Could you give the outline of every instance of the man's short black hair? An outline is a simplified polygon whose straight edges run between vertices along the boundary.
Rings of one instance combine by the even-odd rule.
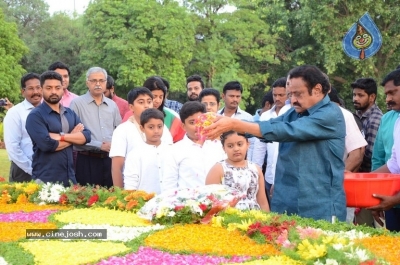
[[[213,88],[206,88],[202,90],[199,95],[199,100],[201,103],[202,98],[206,96],[210,96],[210,95],[215,97],[218,104],[219,104],[221,96],[220,98],[220,92],[217,90]]]
[[[200,75],[191,75],[193,76],[189,76],[186,80],[186,86],[191,82],[198,81],[196,82],[200,82],[201,88],[204,89],[205,85],[204,86],[204,81],[202,79]]]
[[[112,89],[113,86],[114,88],[115,82],[112,76],[108,75],[107,74],[107,78],[106,89]]]
[[[282,77],[278,79],[274,81],[274,82],[271,86],[271,88],[280,87],[286,88],[287,78],[288,77]]]
[[[363,90],[369,95],[373,94],[377,95],[377,85],[376,81],[372,78],[361,78],[359,79],[358,79],[354,82],[351,85],[352,89],[358,88]]]
[[[29,80],[34,79],[38,79],[40,82],[40,75],[36,73],[28,73],[23,76],[22,75],[20,82],[21,80],[21,89],[25,89],[26,87],[26,82]]]
[[[382,86],[385,86],[387,82],[392,81],[393,81],[394,85],[396,86],[400,86],[400,68],[397,69],[391,72],[385,77],[381,83]]]
[[[330,88],[330,84],[328,80],[326,78],[324,74],[318,67],[311,65],[304,65],[292,69],[289,71],[288,76],[289,79],[296,78],[301,78],[305,82],[308,89],[309,95],[312,95],[312,89],[319,83],[322,87],[322,93],[325,95],[329,92]]]
[[[261,103],[261,107],[264,108],[264,107],[267,101],[268,102],[271,104],[271,107],[274,103],[272,90],[269,91],[264,95]]]
[[[57,69],[63,69],[67,70],[69,77],[70,75],[70,71],[69,67],[65,64],[59,61],[58,61],[56,62],[55,62],[48,67],[48,70],[53,71],[55,71]]]
[[[236,90],[241,92],[242,94],[243,92],[243,88],[240,82],[236,81],[231,81],[227,83],[226,83],[223,88],[223,93],[225,94],[227,90]]]
[[[140,117],[140,123],[143,128],[145,124],[149,122],[150,119],[158,119],[162,121],[164,124],[164,114],[160,111],[158,109],[152,108],[150,108],[143,111]]]
[[[46,71],[40,75],[40,83],[42,88],[46,80],[59,80],[61,83],[62,85],[62,76],[58,73],[54,71]]]
[[[140,95],[147,95],[153,99],[153,95],[149,89],[145,87],[137,87],[130,90],[127,95],[127,100],[129,104],[133,104],[133,103],[139,96]]]
[[[190,116],[194,114],[199,112],[204,113],[206,113],[206,109],[205,106],[198,101],[189,101],[185,103],[184,103],[179,113],[180,117],[182,123],[185,123],[185,120]]]

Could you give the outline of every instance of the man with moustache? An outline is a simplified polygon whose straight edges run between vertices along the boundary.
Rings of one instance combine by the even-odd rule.
[[[391,110],[384,115],[383,114],[373,149],[372,164],[372,168],[373,172],[400,173],[400,161],[397,157],[399,150],[400,143],[399,139],[400,131],[399,117],[400,113],[400,69],[396,69],[387,75],[384,79],[381,84],[385,88],[386,100],[386,104]],[[395,231],[400,232],[400,209],[398,206],[391,209],[388,209],[399,203],[394,203],[393,206],[388,206],[387,204],[395,200],[396,196],[392,198],[386,196],[376,195],[375,197],[382,199],[381,204],[370,209],[385,210],[385,218],[386,228],[391,231]],[[381,225],[383,224],[379,217],[382,216],[382,212],[373,212],[375,220]]]
[[[129,106],[128,101],[119,97],[115,94],[115,83],[113,77],[109,75],[107,75],[107,78],[106,89],[104,93],[105,96],[110,99],[114,101],[118,107],[121,118],[122,119],[123,119],[125,115],[129,110]]]
[[[343,158],[345,142],[345,124],[343,114],[337,105],[331,102],[328,95],[331,86],[321,70],[314,66],[304,65],[292,69],[288,74],[286,91],[293,107],[277,118],[257,123],[243,121],[222,116],[217,117],[214,123],[207,128],[207,139],[216,139],[224,132],[232,130],[242,133],[248,133],[272,142],[280,142],[279,151],[275,175],[274,191],[271,204],[271,210],[280,213],[295,214],[305,217],[333,221],[337,218],[344,222],[346,217],[346,202],[343,184],[344,174],[344,165]]]
[[[223,88],[222,98],[225,103],[225,107],[218,111],[218,115],[219,114],[237,119],[244,120],[253,121],[253,116],[249,113],[240,109],[239,105],[241,101],[241,97],[243,92],[243,88],[239,81],[232,81],[225,84]]]
[[[88,88],[87,93],[73,100],[71,104],[71,108],[80,118],[85,125],[91,132],[91,141],[84,145],[73,148],[78,152],[76,164],[76,174],[77,182],[82,185],[98,185],[107,187],[111,187],[113,184],[111,172],[111,159],[109,156],[113,131],[121,122],[121,117],[117,106],[114,101],[104,96],[104,93],[106,89],[107,73],[105,69],[98,67],[91,67],[86,74],[86,84]]]
[[[204,89],[204,82],[201,77],[202,76],[196,75],[189,76],[186,81],[187,93],[188,102],[189,101],[198,101],[199,99],[200,92]]]
[[[59,183],[69,187],[70,183],[76,184],[75,172],[73,168],[72,145],[83,145],[90,140],[90,131],[86,130],[78,117],[72,110],[61,105],[60,101],[64,93],[61,75],[53,71],[46,71],[40,77],[40,83],[43,93],[43,103],[31,111],[26,120],[26,129],[32,140],[33,146],[32,179],[44,182]]]
[[[78,97],[79,96],[73,93],[69,89],[70,74],[70,70],[69,67],[65,64],[61,62],[57,61],[58,62],[55,62],[49,66],[48,70],[57,72],[58,73],[62,76],[63,80],[63,84],[64,94],[60,102],[64,107],[69,107],[72,100]]]
[[[351,85],[353,92],[353,103],[356,110],[356,114],[361,120],[363,126],[363,130],[364,136],[368,144],[365,150],[363,161],[359,169],[359,172],[371,172],[371,162],[373,146],[383,113],[375,103],[377,94],[377,85],[374,79],[370,78],[361,78],[354,81]]]
[[[26,73],[21,79],[21,94],[25,99],[20,103],[9,109],[4,119],[3,126],[4,124],[4,140],[8,155],[11,162],[9,180],[11,182],[28,182],[32,180],[32,158],[33,152],[32,147],[33,147],[31,139],[29,136],[25,127],[27,117],[32,110],[41,104],[42,98],[42,89],[40,83],[40,76],[35,73]]]

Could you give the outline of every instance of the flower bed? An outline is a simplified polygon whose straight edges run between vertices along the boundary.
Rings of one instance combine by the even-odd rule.
[[[399,236],[387,231],[340,223],[335,224],[292,216],[271,214],[253,210],[249,211],[241,211],[231,207],[240,196],[234,191],[221,186],[206,186],[199,190],[184,190],[156,196],[139,191],[125,191],[118,189],[74,186],[68,189],[52,184],[38,185],[33,183],[21,184],[0,183],[0,264],[177,264],[372,264],[400,264],[400,255]],[[26,239],[26,229],[56,229],[105,229],[108,237],[92,239],[88,238]]]

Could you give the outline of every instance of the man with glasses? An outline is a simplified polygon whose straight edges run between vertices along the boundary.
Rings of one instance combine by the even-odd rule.
[[[105,69],[98,67],[91,67],[86,74],[86,84],[88,88],[87,93],[73,100],[70,107],[80,118],[85,127],[91,131],[91,141],[85,145],[81,146],[75,146],[74,149],[78,152],[76,166],[76,178],[78,183],[82,185],[90,184],[111,187],[113,184],[111,173],[111,159],[109,155],[113,131],[121,122],[121,117],[117,106],[114,101],[103,95],[106,89],[107,73]]]
[[[206,107],[206,111],[209,112],[217,113],[220,106],[220,94],[218,90],[211,88],[206,88],[200,92],[199,99],[200,102]]]
[[[42,89],[40,83],[40,76],[35,73],[27,73],[21,79],[21,93],[25,100],[9,109],[4,119],[3,126],[4,124],[4,139],[8,155],[11,162],[9,180],[11,182],[28,182],[32,180],[32,162],[33,148],[31,139],[28,134],[25,127],[27,117],[31,110],[41,104],[42,98]]]

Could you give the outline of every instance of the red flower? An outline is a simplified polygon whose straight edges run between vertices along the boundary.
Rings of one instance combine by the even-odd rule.
[[[99,196],[96,194],[92,196],[91,196],[88,201],[88,205],[89,207],[91,206],[99,200]]]
[[[62,194],[59,199],[59,203],[63,205],[66,205],[68,202],[68,198],[66,194]]]
[[[0,176],[0,182],[5,182],[6,181],[5,178]]]
[[[207,205],[203,204],[200,204],[199,207],[202,211],[204,211],[208,208]]]
[[[179,211],[183,209],[185,207],[183,206],[175,206],[175,210],[174,208],[175,211]]]
[[[367,260],[365,261],[360,263],[360,265],[375,265],[376,264],[376,260]]]

